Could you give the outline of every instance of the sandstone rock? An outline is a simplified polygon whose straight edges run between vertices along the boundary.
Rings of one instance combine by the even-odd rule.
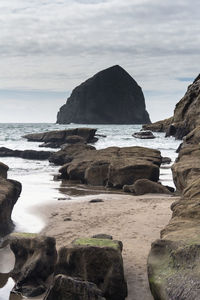
[[[148,271],[151,290],[155,299],[168,300],[174,300],[179,299],[183,300],[190,299],[195,300],[199,299],[200,277],[199,259],[200,255],[200,175],[200,168],[199,159],[200,155],[198,126],[185,137],[177,159],[172,168],[174,181],[177,188],[181,194],[181,199],[172,204],[171,208],[173,212],[172,217],[169,223],[161,232],[161,239],[152,244],[152,246],[148,261]],[[188,94],[177,107],[181,116],[181,112],[185,115],[186,119],[194,109],[193,104],[197,103],[198,96],[194,93],[193,97],[190,93],[195,87],[193,84],[188,90]],[[190,99],[187,106],[185,101]],[[199,85],[199,78],[195,83]],[[187,128],[190,128],[190,121]]]
[[[142,126],[144,130],[150,130],[154,132],[166,132],[167,129],[173,121],[173,117],[170,117],[170,118],[155,122],[156,123],[149,124],[145,124]]]
[[[147,179],[137,179],[133,185],[125,185],[123,188],[124,191],[133,193],[136,195],[141,195],[149,193],[169,194],[171,194],[171,193],[168,188],[164,186],[159,183],[154,182]]]
[[[132,136],[136,138],[145,139],[154,139],[155,137],[151,131],[149,130],[145,131],[135,132]]]
[[[167,157],[162,157],[162,164],[170,164],[171,162],[171,158]]]
[[[194,81],[188,88],[184,96],[176,105],[174,112],[174,116],[167,120],[157,122],[153,124],[148,125],[144,125],[143,128],[155,131],[163,131],[167,132],[167,136],[171,135],[176,137],[177,139],[181,139],[193,130],[198,126],[200,126],[200,120],[199,116],[200,112],[200,77],[198,76]]]
[[[72,129],[60,130],[40,133],[28,134],[23,137],[29,140],[27,141],[43,142],[42,147],[46,147],[59,148],[61,145],[69,143],[70,144],[74,144],[75,142],[82,143],[91,143],[97,141],[98,139],[94,137],[96,132],[96,129],[86,128],[76,128]]]
[[[56,300],[54,299],[65,300],[104,300],[106,299],[102,297],[102,293],[101,290],[99,290],[95,284],[80,280],[64,275],[61,274],[56,276],[55,277],[52,285],[48,291],[46,296],[45,296],[44,300]]]
[[[28,297],[35,296],[41,294],[45,291],[46,287],[45,283],[49,275],[53,273],[55,264],[56,262],[57,254],[55,246],[55,239],[50,237],[40,236],[36,234],[20,233],[13,233],[9,238],[10,247],[13,252],[15,256],[15,264],[14,268],[11,273],[11,277],[12,276],[16,283],[14,290],[15,292],[19,292]]]
[[[14,229],[14,225],[11,219],[11,216],[13,208],[21,192],[21,185],[19,182],[12,180],[8,180],[2,177],[0,177],[0,236],[4,236],[9,233]],[[3,169],[3,175],[6,176],[6,171],[8,167],[3,165],[1,165]]]
[[[9,168],[9,167],[1,162],[0,163],[0,177],[7,179],[7,172]]]
[[[58,162],[68,161],[64,166],[60,168],[61,178],[72,180],[77,180],[90,185],[102,185],[117,188],[121,188],[125,185],[133,184],[137,179],[146,178],[157,182],[159,178],[159,167],[161,163],[161,159],[160,152],[156,150],[140,147],[126,147],[122,148],[116,147],[110,147],[105,149],[97,150],[93,148],[88,149],[83,147],[77,148],[75,153],[73,147],[67,148],[64,150],[60,151],[52,156],[50,161],[60,163]]]
[[[94,75],[94,76],[75,88],[65,104],[60,109],[57,116],[57,123],[62,124],[76,123],[81,124],[137,124],[150,123],[149,116],[145,108],[145,100],[141,89],[133,78],[122,68],[116,65],[100,72]]]
[[[123,264],[121,253],[118,243],[114,241],[107,239],[103,239],[91,238],[89,239],[79,239],[74,242],[72,247],[64,247],[59,250],[58,262],[55,269],[55,274],[63,274],[72,277],[78,277],[82,280],[91,282],[97,285],[97,287],[102,291],[104,299],[115,300],[122,300],[126,298],[127,294],[127,287],[126,282],[124,277]]]
[[[0,157],[18,157],[26,159],[44,160],[48,159],[52,153],[53,152],[48,151],[44,151],[28,150],[14,150],[4,147],[0,147]]]

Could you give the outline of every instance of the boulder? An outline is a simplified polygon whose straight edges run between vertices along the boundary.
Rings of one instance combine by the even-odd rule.
[[[167,194],[171,194],[170,190],[166,187],[159,183],[154,182],[147,179],[137,179],[134,184],[130,185],[124,185],[123,187],[123,191],[132,193],[136,195],[141,195],[149,193]]]
[[[75,147],[70,146],[49,157],[51,162],[58,163],[65,161],[67,163],[61,167],[59,171],[62,179],[77,180],[90,185],[99,185],[117,188],[121,188],[125,185],[133,184],[137,179],[146,178],[157,182],[159,178],[159,167],[161,163],[161,157],[159,151],[142,147],[126,147],[122,148],[116,147],[110,147],[105,149],[97,150],[93,148],[88,149],[81,146],[74,151]]]
[[[3,179],[7,179],[7,172],[9,168],[9,167],[1,162],[0,163],[0,177],[5,178]]]
[[[142,195],[148,193],[168,194],[172,194],[171,193],[168,188],[167,188],[161,184],[156,182],[151,181],[147,179],[138,179],[134,184],[134,191],[136,195]]]
[[[135,132],[132,136],[136,138],[145,139],[154,139],[155,137],[151,131],[149,130],[145,131]]]
[[[162,157],[162,164],[170,164],[172,160],[170,159],[172,158],[166,157]]]
[[[53,283],[49,289],[46,296],[45,296],[44,300],[56,300],[54,299],[65,300],[104,300],[106,299],[102,297],[102,293],[101,290],[99,290],[95,284],[70,277],[65,275],[60,274],[56,276],[55,275],[53,282]]]
[[[134,79],[120,66],[117,65],[101,71],[78,86],[73,90],[71,95],[67,100],[66,104],[61,107],[57,115],[57,123],[62,124],[76,123],[81,124],[139,124],[150,123],[150,119],[145,107],[145,102],[143,92]]]
[[[14,225],[11,219],[11,216],[13,208],[21,192],[21,184],[18,182],[13,180],[9,180],[2,177],[0,177],[0,237],[5,235],[9,233],[14,229]],[[6,178],[7,176],[6,172],[8,167],[2,164],[1,163],[0,167],[2,167],[3,171],[2,175]]]
[[[16,283],[12,291],[21,293],[25,296],[30,297],[36,296],[42,294],[46,289],[46,281],[49,276],[53,273],[57,257],[57,254],[55,246],[55,239],[51,237],[44,236],[40,236],[36,234],[22,233],[13,233],[8,239],[10,247],[13,252],[15,256],[15,265],[10,275],[14,279]]]
[[[43,160],[47,160],[50,156],[53,153],[49,151],[45,151],[27,150],[14,150],[4,147],[0,147],[0,157],[17,157],[26,159]]]
[[[98,139],[94,137],[96,132],[96,129],[88,128],[76,128],[72,129],[60,130],[40,133],[38,133],[28,134],[22,137],[26,138],[29,141],[38,142],[42,142],[44,143],[39,146],[44,147],[59,148],[64,144],[86,143],[92,143],[97,141]]]
[[[58,262],[55,269],[55,274],[63,274],[67,276],[78,278],[84,281],[92,282],[94,284],[102,291],[103,297],[108,300],[124,300],[127,296],[127,285],[124,276],[123,263],[119,243],[109,239],[100,239],[96,238],[84,239],[76,239],[71,247],[62,247],[59,251]]]

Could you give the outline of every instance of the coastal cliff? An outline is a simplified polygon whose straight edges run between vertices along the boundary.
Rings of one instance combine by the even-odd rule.
[[[200,205],[200,191],[199,187],[200,179],[200,167],[199,158],[200,154],[199,145],[199,124],[200,120],[198,116],[200,96],[200,78],[198,77],[188,89],[185,95],[176,106],[173,120],[174,135],[179,135],[179,137],[189,131],[185,137],[177,159],[172,168],[174,182],[181,195],[181,199],[173,203],[171,207],[173,213],[172,218],[169,223],[161,232],[161,239],[154,242],[151,249],[148,260],[148,273],[151,290],[155,299],[160,300],[185,300],[189,299],[194,300],[199,300],[200,272],[199,264],[200,250],[200,232],[199,227]]]
[[[150,123],[149,115],[145,108],[145,99],[141,88],[131,76],[120,66],[117,65],[99,72],[75,88],[65,104],[60,109],[57,116],[57,123],[62,124],[76,123],[81,124],[139,124]]]

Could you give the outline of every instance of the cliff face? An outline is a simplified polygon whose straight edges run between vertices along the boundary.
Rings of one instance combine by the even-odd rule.
[[[57,123],[62,124],[74,123],[83,124],[135,124],[150,123],[149,116],[145,108],[145,102],[143,92],[134,79],[122,68],[116,65],[102,71],[75,88],[65,104],[60,109],[57,116]]]
[[[155,131],[162,131],[166,132],[166,136],[174,136],[178,139],[181,139],[198,126],[200,125],[200,117],[199,119],[200,113],[200,75],[194,80],[194,81],[188,88],[184,96],[176,105],[174,112],[174,117],[164,120],[148,125],[144,125],[143,128]]]

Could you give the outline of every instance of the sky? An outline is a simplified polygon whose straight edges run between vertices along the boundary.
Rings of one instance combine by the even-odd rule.
[[[59,107],[65,103],[72,90],[78,85],[99,71],[117,64],[123,67],[137,82],[141,86],[145,96],[146,106],[152,121],[163,119],[172,116],[175,105],[185,93],[188,86],[199,73],[200,51],[200,20],[199,16],[200,6],[199,0],[164,0],[33,0],[0,0],[0,9],[0,122],[55,122]]]

